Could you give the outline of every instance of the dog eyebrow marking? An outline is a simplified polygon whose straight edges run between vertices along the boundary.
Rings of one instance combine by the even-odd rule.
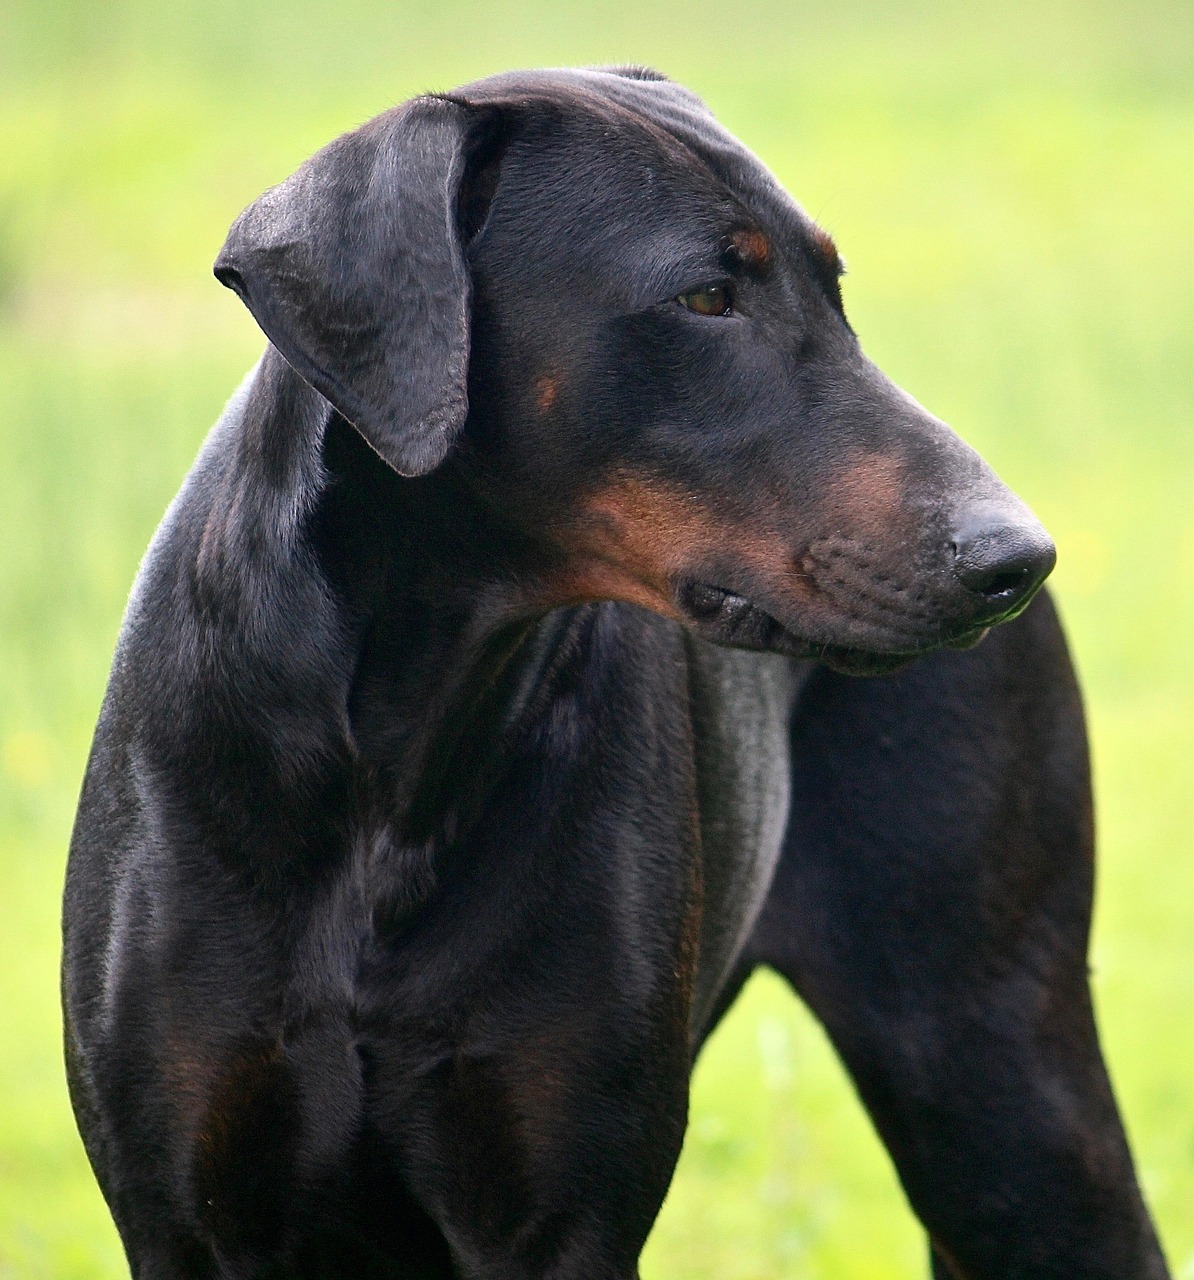
[[[841,273],[844,268],[838,249],[832,237],[822,228],[814,224],[811,228],[810,235],[816,250],[835,273]]]
[[[558,376],[544,373],[536,377],[533,384],[536,404],[541,413],[547,413],[553,408],[558,398],[560,387]]]
[[[769,238],[761,231],[747,228],[734,232],[730,237],[730,246],[745,267],[758,268],[765,266],[770,258],[771,246]]]

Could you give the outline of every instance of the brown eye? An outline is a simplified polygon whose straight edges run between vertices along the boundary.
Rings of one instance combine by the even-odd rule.
[[[723,316],[731,313],[732,301],[729,286],[722,284],[710,284],[690,291],[678,296],[677,300],[682,306],[698,315],[709,316]]]

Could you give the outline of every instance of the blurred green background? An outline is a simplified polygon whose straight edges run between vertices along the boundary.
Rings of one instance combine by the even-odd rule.
[[[1147,1191],[1177,1277],[1194,1280],[1194,785],[1194,685],[1189,664],[1194,568],[1194,5],[1011,0],[982,10],[941,0],[749,5],[476,3],[183,0],[4,0],[0,12],[0,1185],[0,1278],[117,1277],[127,1272],[74,1131],[60,1069],[56,986],[58,897],[73,806],[124,600],[142,550],[205,432],[263,342],[239,303],[210,278],[210,265],[235,212],[326,140],[406,96],[512,66],[645,60],[692,85],[832,232],[850,263],[846,306],[872,357],[979,448],[1046,521],[1061,548],[1055,584],[1088,693],[1097,772],[1102,864],[1092,968],[1106,1049]],[[774,978],[756,979],[708,1051],[696,1076],[693,1122],[677,1178],[644,1259],[644,1280],[779,1280],[786,1276],[878,1280],[924,1276],[924,1248],[888,1166],[817,1027]]]

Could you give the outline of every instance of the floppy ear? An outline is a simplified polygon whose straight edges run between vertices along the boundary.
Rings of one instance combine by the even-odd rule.
[[[218,279],[239,294],[267,336],[297,372],[341,413],[390,466],[405,476],[425,475],[440,463],[463,426],[468,410],[466,379],[469,347],[470,280],[461,243],[460,198],[475,113],[459,102],[427,96],[410,101],[331,143],[245,210],[234,223],[213,270]]]

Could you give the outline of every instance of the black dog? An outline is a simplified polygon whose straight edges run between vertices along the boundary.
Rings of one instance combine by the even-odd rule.
[[[1165,1274],[1099,1054],[1084,968],[1093,874],[1087,761],[1080,701],[1052,606],[1034,593],[1054,561],[1048,536],[972,451],[867,363],[843,314],[835,247],[685,89],[634,70],[514,74],[408,103],[333,143],[241,215],[215,267],[257,318],[272,344],[220,421],[152,545],[130,605],[90,762],[70,859],[65,911],[66,1038],[72,1096],[88,1152],[140,1280],[311,1277],[628,1280],[668,1185],[684,1132],[690,1067],[702,1042],[756,965],[781,971],[825,1022],[928,1230],[939,1277],[1159,1277]]]

